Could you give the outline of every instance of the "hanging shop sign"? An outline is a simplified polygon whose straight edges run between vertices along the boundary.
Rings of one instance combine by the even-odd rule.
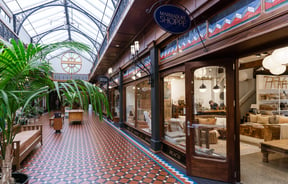
[[[159,26],[166,31],[174,34],[178,34],[182,33],[186,31],[190,28],[191,23],[189,15],[182,9],[176,6],[172,5],[161,5],[163,6],[159,6],[154,12],[154,19]]]

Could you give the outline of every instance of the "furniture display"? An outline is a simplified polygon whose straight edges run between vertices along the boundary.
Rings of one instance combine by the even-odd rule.
[[[180,118],[171,118],[168,122],[167,127],[167,131],[165,131],[165,140],[166,140],[173,143],[177,145],[181,143],[184,143],[186,139],[186,136],[184,127],[184,123],[183,121],[182,123]]]
[[[42,139],[42,125],[22,125],[20,128],[20,132],[17,133],[14,139],[13,144],[13,155],[14,153],[13,165],[16,165],[16,170],[20,169],[20,164],[35,147],[38,143],[41,143],[41,145],[43,144]],[[18,125],[13,129],[17,130]]]
[[[206,148],[208,148],[209,150],[210,144],[217,144],[218,142],[219,133],[218,133],[217,129],[222,127],[221,125],[211,124],[194,124],[193,127],[194,127],[196,132],[195,135],[196,136],[195,139],[197,143],[201,148],[202,146],[202,144],[205,143]]]
[[[240,124],[240,134],[243,135],[249,136],[261,139],[264,139],[264,141],[268,141],[278,139],[288,139],[288,117],[284,116],[274,115],[249,114],[248,121],[243,124]]]
[[[256,93],[257,99],[256,99],[259,110],[263,115],[263,113],[268,114],[288,114],[288,88],[287,84],[288,76],[283,75],[281,76],[261,75],[257,75],[256,78]]]
[[[67,113],[68,111],[69,116],[68,121],[69,119],[69,123],[74,122],[83,122],[83,116],[84,110],[80,109],[72,109],[70,110],[66,110]]]
[[[288,139],[284,139],[282,140],[275,140],[264,142],[261,143],[261,151],[263,155],[263,162],[268,162],[268,157],[270,152],[281,153],[288,154]]]

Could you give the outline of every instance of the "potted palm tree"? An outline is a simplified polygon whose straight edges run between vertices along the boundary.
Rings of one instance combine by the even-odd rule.
[[[46,45],[34,44],[29,44],[26,46],[20,41],[11,40],[9,45],[1,44],[0,49],[0,117],[1,139],[0,141],[1,153],[0,157],[2,162],[1,169],[2,174],[1,183],[13,183],[14,181],[12,175],[13,151],[12,143],[16,133],[18,133],[13,129],[13,125],[18,123],[19,119],[15,117],[20,108],[24,113],[25,109],[34,99],[46,96],[52,91],[56,91],[60,100],[61,94],[75,93],[79,101],[80,106],[84,109],[87,109],[89,103],[93,105],[93,110],[98,114],[100,119],[102,119],[102,104],[108,109],[108,102],[106,96],[95,86],[86,81],[78,80],[72,80],[64,82],[60,82],[52,81],[50,74],[52,69],[48,62],[45,59],[48,54],[62,47],[66,47],[79,50],[86,51],[89,49],[86,45],[76,42],[63,42]],[[108,115],[110,116],[110,111]]]

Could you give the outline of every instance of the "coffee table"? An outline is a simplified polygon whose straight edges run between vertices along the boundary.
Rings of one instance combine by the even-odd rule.
[[[270,152],[281,153],[288,154],[288,139],[283,139],[281,140],[275,140],[263,142],[261,144],[261,151],[263,155],[263,162],[268,162],[268,156]]]

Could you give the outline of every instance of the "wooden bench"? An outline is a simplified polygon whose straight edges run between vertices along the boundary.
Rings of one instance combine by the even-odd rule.
[[[43,144],[42,139],[42,125],[23,125],[20,127],[20,132],[17,133],[14,139],[13,144],[13,154],[14,158],[13,161],[13,165],[17,165],[16,166],[17,171],[20,167],[20,164],[35,147],[38,143],[41,143],[41,145]]]
[[[275,140],[263,142],[261,144],[261,151],[263,155],[263,162],[268,162],[268,156],[270,152],[281,153],[288,154],[288,139],[283,139],[281,140]]]

